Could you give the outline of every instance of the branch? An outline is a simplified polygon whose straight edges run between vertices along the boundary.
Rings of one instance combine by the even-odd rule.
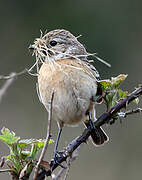
[[[103,125],[109,122],[110,119],[113,119],[114,115],[119,112],[122,108],[126,108],[129,103],[133,101],[133,100],[137,98],[141,95],[142,95],[142,88],[139,88],[137,89],[133,92],[127,97],[123,99],[119,102],[107,112],[103,113],[97,120],[95,123],[95,127],[96,126],[98,127]]]
[[[44,170],[43,170],[38,174],[37,179],[38,180],[43,180],[45,178],[45,174],[46,176],[50,176],[53,171],[54,170],[59,166],[59,163],[66,161],[68,157],[72,154],[74,150],[78,148],[80,145],[81,144],[86,142],[89,137],[91,133],[91,130],[87,129],[85,129],[82,135],[76,138],[66,147],[64,151],[62,151],[62,156],[58,157],[57,161],[58,163],[53,163],[53,161],[51,161],[50,165],[50,169],[48,171]],[[128,104],[141,95],[142,95],[142,88],[138,88],[140,89],[137,89],[133,92],[127,97],[123,99],[119,102],[107,112],[103,113],[94,123],[95,126],[98,127],[99,127],[107,123],[109,123],[110,120],[114,118],[114,114],[115,115],[123,108],[127,107]],[[52,172],[51,171],[52,168]]]
[[[27,70],[25,68],[24,70],[18,73],[14,72],[7,76],[4,75],[0,75],[0,80],[6,80],[16,78],[16,77],[21,75],[27,73]]]
[[[0,76],[0,80],[6,80],[2,87],[1,86],[0,93],[0,103],[2,99],[10,85],[13,83],[16,78],[17,77],[28,72],[26,71],[28,70],[24,70],[18,73],[14,72],[10,73],[11,74],[7,76],[1,75]]]
[[[139,108],[135,109],[129,110],[125,112],[119,112],[118,115],[120,118],[124,118],[128,116],[128,115],[132,115],[137,113],[141,113],[142,112],[142,108]]]
[[[9,172],[13,171],[10,169],[0,169],[0,173]]]
[[[38,173],[39,169],[39,167],[45,155],[49,142],[49,141],[51,137],[51,127],[52,113],[52,107],[54,95],[54,92],[53,92],[51,97],[51,101],[49,109],[48,119],[47,134],[46,138],[45,143],[40,156],[37,164],[35,168],[34,177],[33,179],[36,180],[37,178]]]
[[[10,85],[14,82],[15,78],[15,73],[12,73],[8,76],[12,78],[8,78],[3,85],[0,90],[0,103],[2,99]],[[4,77],[3,76],[3,78],[4,78]]]
[[[58,175],[52,174],[52,180],[59,180],[62,176],[65,171],[66,171],[64,178],[64,180],[66,180],[68,175],[69,175],[69,173],[70,167],[72,162],[75,161],[78,156],[78,152],[80,148],[80,146],[76,149],[75,150],[71,155],[67,162],[67,164],[66,168],[61,168],[61,170],[56,174]]]

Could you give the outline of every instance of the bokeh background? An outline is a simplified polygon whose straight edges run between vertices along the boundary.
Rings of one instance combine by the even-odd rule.
[[[128,78],[122,87],[126,90],[133,91],[136,86],[142,82],[142,1],[138,0],[88,0],[53,0],[29,0],[20,1],[16,0],[7,0],[1,1],[0,10],[0,75],[6,75],[14,71],[18,72],[33,65],[35,59],[31,55],[28,50],[28,46],[34,41],[34,39],[40,36],[40,31],[51,30],[59,28],[63,28],[69,30],[75,35],[82,35],[80,40],[85,46],[89,52],[97,52],[104,59],[111,63],[112,68],[109,68],[99,62],[95,61],[96,67],[99,71],[101,75],[105,79],[122,73],[129,74]],[[142,116],[139,114],[126,118],[122,124],[118,122],[111,126],[105,126],[106,131],[110,137],[110,142],[99,148],[96,148],[90,143],[81,146],[78,159],[72,165],[68,179],[80,179],[84,180],[88,179],[107,180],[130,180],[142,178]],[[46,136],[47,114],[44,108],[40,103],[37,96],[35,86],[36,78],[29,75],[24,75],[17,78],[17,79],[8,90],[5,96],[0,103],[0,129],[4,126],[16,132],[17,135],[23,138],[42,138]],[[75,128],[68,127],[64,128],[60,148],[64,146],[83,131],[83,126],[81,125]],[[0,142],[0,156],[8,155],[8,150],[6,146]],[[57,126],[54,121],[52,125],[53,137],[56,138]],[[51,145],[45,158],[50,159],[54,145]],[[0,174],[0,180],[7,180],[11,177],[6,174]],[[98,115],[105,109],[100,104],[97,108]],[[0,81],[1,87],[4,81]],[[133,104],[131,108],[136,107]]]

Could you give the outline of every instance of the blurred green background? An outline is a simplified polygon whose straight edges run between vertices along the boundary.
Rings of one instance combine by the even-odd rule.
[[[14,71],[18,72],[33,65],[35,59],[31,55],[28,50],[28,46],[34,41],[34,39],[40,36],[40,31],[51,30],[59,28],[63,28],[69,30],[76,36],[82,33],[82,37],[79,40],[87,47],[88,52],[98,52],[100,57],[112,64],[112,68],[109,68],[99,62],[95,61],[96,67],[103,78],[107,78],[117,75],[121,73],[125,73],[129,75],[122,87],[126,90],[133,91],[134,87],[142,82],[142,1],[138,0],[106,0],[55,0],[31,1],[27,0],[22,1],[14,0],[1,1],[0,10],[0,75],[6,75]],[[142,175],[142,119],[140,114],[126,118],[122,124],[118,122],[110,127],[109,125],[105,127],[106,131],[110,137],[110,142],[99,148],[94,148],[90,142],[82,146],[79,152],[79,156],[75,162],[73,162],[68,179],[70,180],[74,179],[91,180],[89,179],[104,180],[126,180],[141,179]],[[24,75],[19,77],[8,90],[0,105],[0,129],[4,126],[16,132],[17,135],[23,138],[40,138],[45,137],[46,133],[47,118],[47,114],[44,108],[40,103],[37,96],[35,86],[36,78],[29,75]],[[60,145],[60,148],[64,146],[83,131],[83,126],[81,125],[75,128],[68,127],[64,128]],[[5,145],[0,142],[0,157],[5,155],[9,152]],[[53,134],[53,138],[56,138],[57,126],[54,121],[52,125]],[[7,180],[11,178],[6,174],[0,174],[0,180]],[[51,145],[46,158],[50,159],[52,150],[54,145]],[[104,109],[100,104],[97,108],[98,116]],[[2,87],[3,80],[0,84]]]

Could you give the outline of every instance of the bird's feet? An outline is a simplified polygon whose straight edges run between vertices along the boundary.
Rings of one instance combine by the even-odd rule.
[[[91,132],[91,130],[95,130],[96,134],[97,137],[100,138],[100,135],[98,130],[95,126],[91,118],[91,113],[89,113],[89,124],[88,128]]]
[[[52,165],[57,164],[61,167],[65,169],[66,169],[66,166],[62,165],[60,161],[64,156],[64,152],[62,151],[58,152],[57,150],[54,154],[54,156],[51,162],[51,168],[52,166]]]

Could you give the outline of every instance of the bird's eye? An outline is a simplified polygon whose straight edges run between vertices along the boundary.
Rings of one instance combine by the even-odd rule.
[[[56,46],[57,42],[54,40],[53,39],[50,43],[51,46]]]

